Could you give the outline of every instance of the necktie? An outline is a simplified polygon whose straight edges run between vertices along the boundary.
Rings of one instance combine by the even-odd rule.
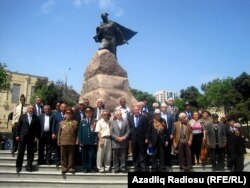
[[[82,121],[83,119],[83,112],[81,110],[80,115]]]
[[[28,115],[29,126],[31,123],[32,117],[30,116],[32,115]]]
[[[37,106],[37,116],[41,115],[40,114],[40,106]]]
[[[180,137],[183,138],[184,138],[184,125],[182,123],[181,128],[181,132]]]
[[[21,116],[23,113],[23,103],[21,106]]]
[[[122,125],[122,122],[120,121],[118,121],[118,126],[120,130],[122,127],[121,123]]]
[[[136,116],[136,123],[135,127],[137,128],[138,127],[139,117],[140,116]]]

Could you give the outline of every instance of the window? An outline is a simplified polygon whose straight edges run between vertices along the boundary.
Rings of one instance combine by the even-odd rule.
[[[35,92],[35,86],[31,86],[31,95],[32,97]]]
[[[20,90],[21,86],[20,84],[13,84],[12,95],[12,103],[17,103],[15,104],[19,103]]]

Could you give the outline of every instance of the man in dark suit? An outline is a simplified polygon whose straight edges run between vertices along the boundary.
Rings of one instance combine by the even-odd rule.
[[[42,164],[46,163],[47,164],[51,164],[52,148],[52,129],[53,117],[54,117],[51,112],[51,109],[49,105],[45,105],[44,108],[44,112],[43,114],[39,116],[40,122],[40,128],[41,126],[39,141],[39,148],[38,155],[39,153],[38,160],[38,164]],[[46,155],[44,155],[44,152],[46,148]]]
[[[167,170],[171,170],[171,151],[173,136],[174,128],[173,123],[174,125],[174,119],[172,114],[167,111],[168,107],[169,106],[165,103],[161,103],[161,118],[162,118],[166,121],[167,131],[167,138],[169,139],[168,143],[169,142],[165,150],[166,152],[165,165],[166,163],[167,169]]]
[[[35,100],[35,104],[33,106],[33,112],[37,117],[41,116],[43,112],[43,107],[45,106],[43,106],[41,97],[37,96],[36,96]],[[37,143],[37,140],[34,145],[34,152],[36,153],[38,151],[38,147],[39,143]]]
[[[133,109],[133,114],[130,114],[128,120],[130,128],[130,138],[132,150],[134,167],[135,167],[135,171],[146,171],[146,144],[148,143],[148,139],[146,137],[148,129],[146,117],[145,115],[141,115],[140,112],[140,108],[137,106],[136,105]]]
[[[52,126],[52,139],[53,141],[57,141],[57,137],[59,128],[59,123],[64,120],[64,116],[65,112],[67,106],[66,103],[63,102],[60,104],[59,111],[57,111],[54,115]],[[61,151],[60,153],[60,148],[56,143],[56,155],[55,153],[56,157],[55,157],[56,162],[56,166],[59,166],[60,164],[61,157],[60,155]]]
[[[26,147],[27,145],[27,165],[26,170],[28,171],[32,171],[32,164],[34,157],[34,144],[38,137],[40,128],[39,120],[35,114],[33,114],[33,105],[29,104],[27,108],[27,113],[22,115],[21,116],[18,122],[17,127],[16,140],[20,142],[18,148],[18,152],[16,162],[16,170],[18,174],[22,169],[23,160]]]
[[[96,102],[96,107],[95,107],[93,112],[93,116],[97,122],[100,118],[101,120],[101,112],[104,108],[104,104],[102,99],[98,99]]]
[[[110,130],[112,141],[113,160],[115,169],[115,173],[118,173],[121,169],[121,172],[125,173],[126,171],[126,155],[128,143],[127,143],[129,136],[130,131],[129,130],[129,126],[127,120],[122,118],[122,111],[119,109],[115,111],[115,115],[116,119],[111,122]]]
[[[41,98],[38,96],[36,96],[35,100],[35,104],[33,106],[33,113],[37,116],[39,117],[43,112],[43,107],[45,106],[43,106]]]

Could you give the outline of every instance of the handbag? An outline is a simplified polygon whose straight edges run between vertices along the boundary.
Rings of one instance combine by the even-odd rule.
[[[208,150],[205,143],[202,143],[200,157],[201,160],[204,161],[207,159],[208,155]]]

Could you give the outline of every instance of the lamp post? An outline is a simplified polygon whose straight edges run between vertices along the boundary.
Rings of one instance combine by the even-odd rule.
[[[66,73],[65,71],[65,81],[64,94],[65,99],[66,99],[67,91],[67,86],[68,78],[68,74],[71,69],[71,67],[69,67],[67,71]]]

